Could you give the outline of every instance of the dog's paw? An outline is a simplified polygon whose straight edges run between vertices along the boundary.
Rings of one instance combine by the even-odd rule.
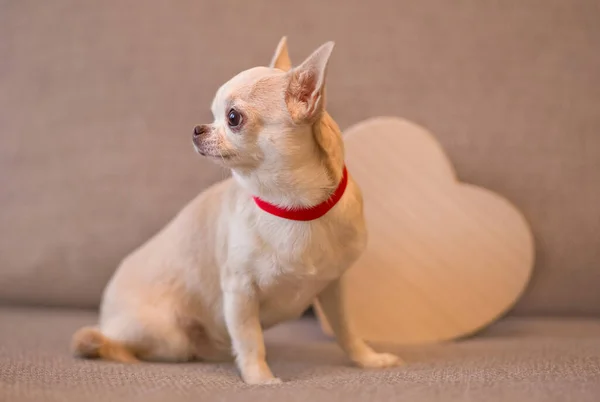
[[[384,368],[398,366],[403,364],[403,361],[397,356],[392,354],[386,353],[380,353],[373,352],[360,357],[354,361],[357,365],[363,368]]]
[[[273,385],[282,384],[282,380],[280,378],[274,377],[270,379],[265,380],[259,384],[266,385]]]
[[[246,384],[255,385],[269,385],[280,384],[282,381],[274,376],[271,371],[266,362],[260,362],[258,363],[242,365],[243,369],[241,370],[242,378]]]

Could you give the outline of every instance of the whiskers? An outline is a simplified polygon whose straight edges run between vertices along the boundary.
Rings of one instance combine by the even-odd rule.
[[[222,153],[220,148],[218,147],[217,146],[217,150],[222,162],[225,163],[225,159]]]

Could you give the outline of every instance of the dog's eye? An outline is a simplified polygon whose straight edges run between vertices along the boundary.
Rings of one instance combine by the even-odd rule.
[[[231,127],[237,127],[241,124],[242,120],[242,116],[239,112],[232,108],[232,109],[229,110],[227,117],[228,121],[228,125]]]

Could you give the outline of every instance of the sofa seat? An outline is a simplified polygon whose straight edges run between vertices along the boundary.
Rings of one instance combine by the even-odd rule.
[[[267,332],[268,358],[275,374],[284,380],[284,384],[270,387],[248,386],[241,382],[232,364],[153,364],[125,365],[111,362],[78,360],[70,356],[68,348],[71,334],[81,326],[94,323],[97,317],[94,312],[72,310],[2,307],[0,311],[0,401],[20,402],[25,401],[145,401],[287,401],[466,401],[600,401],[600,319],[507,318],[477,336],[457,342],[437,345],[381,348],[400,353],[407,365],[392,369],[372,371],[352,367],[333,341],[324,335],[313,317],[284,324]]]

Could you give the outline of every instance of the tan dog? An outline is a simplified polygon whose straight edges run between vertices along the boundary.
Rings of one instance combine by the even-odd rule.
[[[86,357],[99,357],[124,362],[135,362],[139,359],[160,361],[221,360],[234,355],[244,381],[253,384],[278,383],[266,362],[263,329],[299,316],[317,298],[331,325],[342,348],[355,363],[364,367],[387,367],[400,363],[395,355],[376,353],[353,333],[343,309],[339,279],[363,251],[367,239],[360,189],[345,173],[343,144],[339,128],[324,110],[326,71],[333,44],[329,42],[319,48],[298,67],[291,69],[285,38],[282,38],[270,67],[257,67],[240,73],[219,89],[212,105],[214,123],[194,128],[193,143],[199,153],[231,169],[234,177],[208,189],[191,202],[160,232],[123,261],[104,292],[99,328],[83,328],[74,335],[73,347],[76,354]]]

